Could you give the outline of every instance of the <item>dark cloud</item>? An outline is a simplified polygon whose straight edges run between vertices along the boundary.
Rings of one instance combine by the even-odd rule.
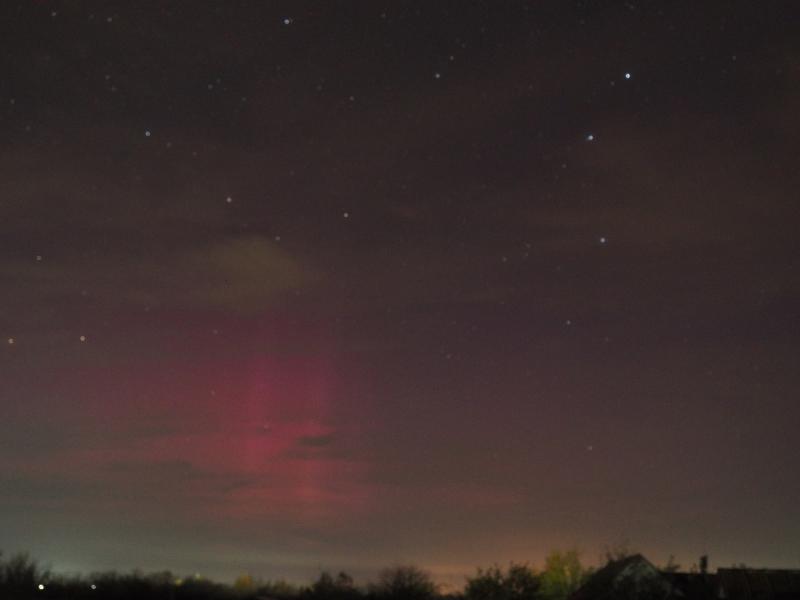
[[[311,448],[323,448],[329,446],[334,442],[335,438],[333,434],[321,434],[323,435],[308,436],[304,436],[298,439],[298,444],[301,446]]]

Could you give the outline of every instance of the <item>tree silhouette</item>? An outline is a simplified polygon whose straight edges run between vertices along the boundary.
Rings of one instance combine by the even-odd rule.
[[[38,590],[38,585],[44,585],[49,578],[49,572],[41,567],[26,553],[17,553],[4,560],[0,557],[0,584],[10,598],[23,598],[33,596]]]
[[[562,551],[554,550],[546,557],[544,569],[541,574],[542,588],[542,597],[548,600],[565,600],[581,586],[590,572],[581,565],[578,550],[572,550]]]
[[[328,571],[323,571],[320,576],[304,594],[308,598],[312,598],[315,600],[354,600],[362,595],[355,587],[351,576],[344,572],[340,572],[335,579]]]
[[[467,579],[467,584],[464,591],[464,595],[467,600],[533,600],[539,596],[542,581],[532,568],[526,564],[519,564],[511,563],[506,572],[496,565],[487,569],[478,569],[476,576]]]
[[[385,569],[380,572],[377,583],[371,586],[371,594],[377,598],[389,600],[429,600],[438,594],[438,587],[433,581],[429,573],[415,566],[398,566]]]

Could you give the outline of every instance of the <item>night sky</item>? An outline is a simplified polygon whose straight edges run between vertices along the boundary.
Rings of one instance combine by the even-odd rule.
[[[3,1],[0,25],[0,548],[27,551],[60,571],[167,569],[230,579],[242,572],[307,581],[322,569],[344,569],[363,579],[389,564],[415,563],[456,584],[477,567],[512,560],[538,562],[552,548],[580,547],[587,562],[596,562],[605,546],[625,542],[660,563],[672,554],[687,567],[705,552],[716,565],[800,565],[800,258],[798,191],[800,187],[800,6],[795,2],[512,1],[346,2],[63,2]]]

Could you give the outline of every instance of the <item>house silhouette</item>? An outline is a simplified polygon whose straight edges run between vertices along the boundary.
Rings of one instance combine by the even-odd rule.
[[[674,572],[660,570],[639,553],[617,560],[611,561],[597,571],[571,596],[569,600],[800,600],[800,570],[780,569],[720,568],[714,573],[707,572],[707,559],[701,559],[701,570],[697,572]]]

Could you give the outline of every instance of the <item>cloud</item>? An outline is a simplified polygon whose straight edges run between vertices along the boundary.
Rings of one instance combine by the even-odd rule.
[[[90,301],[94,309],[124,306],[231,311],[244,314],[258,312],[286,294],[314,284],[319,278],[315,269],[276,241],[271,229],[275,223],[247,222],[254,217],[253,205],[225,203],[225,197],[236,194],[235,186],[222,187],[215,175],[244,157],[233,149],[215,163],[198,164],[204,175],[192,176],[165,168],[164,161],[152,156],[141,158],[148,161],[146,177],[130,174],[127,160],[108,159],[108,149],[90,143],[83,152],[65,158],[62,154],[41,157],[34,146],[22,145],[6,149],[0,156],[9,163],[9,176],[0,183],[0,192],[5,199],[0,205],[0,216],[8,232],[0,242],[0,280],[17,290],[0,316],[16,326],[47,319],[54,305],[82,311]],[[112,128],[95,128],[97,139],[123,134]]]
[[[178,302],[201,307],[219,308],[247,312],[258,310],[283,293],[301,288],[313,279],[311,273],[275,244],[258,235],[222,241],[179,256],[160,273],[161,281],[168,295]],[[175,277],[181,285],[170,286]]]
[[[291,256],[272,242],[259,235],[227,238],[176,250],[163,248],[146,252],[139,258],[111,253],[87,258],[71,256],[49,257],[41,262],[30,259],[11,259],[0,263],[0,276],[14,283],[28,304],[50,303],[55,299],[68,302],[86,295],[114,302],[148,306],[206,309],[222,309],[246,313],[257,311],[269,305],[281,295],[309,284],[315,279],[311,270],[304,268]]]
[[[297,443],[301,446],[309,448],[318,448],[330,446],[334,440],[333,434],[323,434],[319,435],[309,435],[300,437]]]

